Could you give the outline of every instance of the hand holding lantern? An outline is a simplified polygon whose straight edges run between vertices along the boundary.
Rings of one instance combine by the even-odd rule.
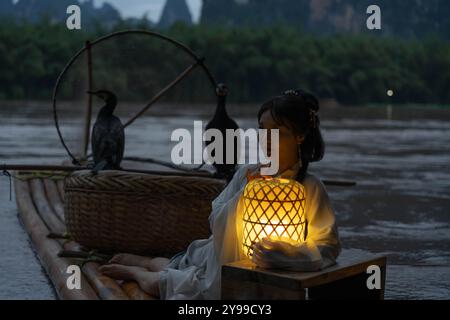
[[[272,240],[268,238],[263,238],[260,242],[256,243],[253,247],[252,261],[259,267],[265,268],[288,269],[292,271],[314,271],[319,269],[322,264],[322,257],[317,247],[312,241],[308,241],[300,243],[291,243],[290,241],[276,240]]]

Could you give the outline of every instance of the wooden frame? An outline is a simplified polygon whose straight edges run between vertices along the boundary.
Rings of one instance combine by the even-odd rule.
[[[258,268],[251,260],[244,260],[228,264],[222,267],[222,300],[256,300],[287,299],[291,300],[344,299],[384,299],[386,272],[386,264],[387,260],[385,256],[375,256],[360,252],[356,255],[353,249],[342,254],[336,265],[317,272],[298,272]],[[380,278],[381,288],[370,290],[367,285],[367,281],[372,274],[367,271],[369,266],[378,266],[381,273]]]

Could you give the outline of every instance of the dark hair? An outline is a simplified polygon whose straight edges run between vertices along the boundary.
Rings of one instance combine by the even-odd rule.
[[[320,129],[320,121],[317,114],[319,110],[319,102],[315,96],[301,90],[290,90],[283,93],[283,95],[274,97],[262,105],[258,113],[258,120],[260,120],[262,114],[269,110],[273,119],[277,124],[285,126],[293,130],[296,134],[304,136],[304,140],[301,146],[301,157],[302,167],[298,173],[297,180],[302,182],[305,177],[310,162],[314,162],[319,161],[323,158],[325,150],[325,146]]]

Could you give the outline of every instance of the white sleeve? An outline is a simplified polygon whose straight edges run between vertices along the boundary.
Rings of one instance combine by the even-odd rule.
[[[209,222],[211,231],[213,231],[216,218],[222,213],[227,212],[227,207],[234,202],[233,198],[240,196],[246,183],[246,173],[249,167],[247,166],[242,166],[237,170],[229,184],[225,188],[217,197],[212,203],[212,209],[211,213],[209,217]]]
[[[320,251],[323,261],[322,269],[335,263],[337,257],[341,250],[335,215],[330,199],[324,185],[319,179],[312,175],[308,175],[305,179],[304,182],[306,193],[307,240],[312,241]]]
[[[236,173],[229,185],[213,203],[213,209],[210,218],[210,225],[214,240],[214,246],[217,262],[223,264],[239,260],[245,258],[242,245],[243,229],[242,217],[243,213],[242,200],[242,194],[247,182],[247,170],[253,172],[255,165],[247,165],[240,168]]]

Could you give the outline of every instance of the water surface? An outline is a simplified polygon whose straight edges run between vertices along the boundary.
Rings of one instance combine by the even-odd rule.
[[[386,299],[450,299],[450,151],[450,127],[449,114],[444,109],[440,118],[433,110],[433,116],[408,117],[407,109],[402,111],[402,118],[391,120],[370,116],[359,110],[357,116],[347,117],[336,110],[323,116],[322,127],[327,146],[326,156],[322,162],[310,165],[311,171],[323,179],[352,180],[358,183],[356,187],[329,187],[328,191],[335,207],[343,247],[388,255],[388,262]],[[0,299],[55,299],[55,294],[18,219],[14,196],[10,202],[8,179],[4,176],[0,181]],[[28,106],[20,108],[0,108],[0,163],[57,163],[68,158],[57,137],[49,108]],[[171,148],[170,133],[176,128],[192,129],[193,119],[185,109],[179,110],[183,117],[173,116],[178,113],[176,107],[167,107],[171,115],[139,119],[127,132],[127,155],[157,158],[169,161]],[[79,121],[74,118],[64,122],[62,128],[65,137],[79,137]],[[237,119],[243,128],[256,126],[255,119],[244,116]]]

